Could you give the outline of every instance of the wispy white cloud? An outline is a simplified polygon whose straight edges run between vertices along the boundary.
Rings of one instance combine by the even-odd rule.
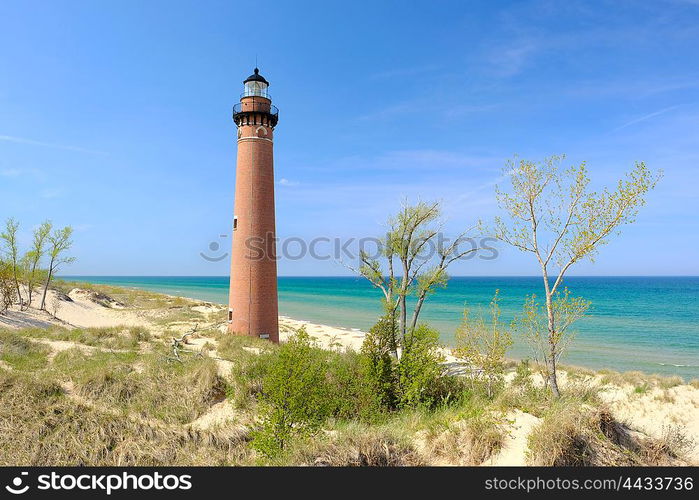
[[[23,171],[19,169],[3,169],[5,170],[0,170],[0,176],[7,177],[17,177],[21,175],[22,175]]]
[[[455,197],[447,199],[444,204],[444,210],[448,213],[453,213],[466,208],[472,208],[476,206],[488,206],[493,207],[495,203],[495,198],[494,194],[496,186],[508,179],[518,170],[515,169],[502,171],[501,175],[494,177]],[[490,191],[489,193],[484,195],[486,189]]]
[[[601,96],[620,96],[628,98],[643,98],[665,93],[680,91],[697,88],[699,87],[699,75],[692,78],[682,77],[670,77],[666,76],[660,80],[656,78],[645,80],[633,79],[586,81],[576,81],[571,88],[565,91],[571,95],[596,97]]]
[[[422,105],[413,101],[406,101],[382,108],[370,113],[359,116],[359,120],[367,120],[374,121],[384,119],[393,116],[411,112],[418,112],[423,109]]]
[[[412,100],[402,102],[385,107],[364,115],[359,116],[358,120],[367,121],[378,121],[395,116],[409,114],[422,114],[434,111],[434,101]],[[469,103],[465,104],[457,104],[445,107],[444,115],[451,118],[461,117],[470,114],[491,110],[500,106],[500,103],[492,103],[480,104]]]
[[[281,178],[278,183],[280,185],[289,187],[298,186],[300,183],[297,181],[290,180],[285,178]]]
[[[101,151],[93,150],[80,147],[50,143],[24,138],[5,135],[0,135],[0,141],[45,147],[86,153],[103,155],[108,153]]]
[[[59,188],[48,188],[41,190],[39,194],[41,198],[47,199],[51,199],[59,197],[63,194],[63,190]]]
[[[392,172],[397,170],[425,172],[424,173],[443,171],[445,169],[456,169],[469,168],[473,171],[491,168],[502,163],[502,158],[498,157],[465,153],[455,151],[435,149],[408,149],[406,150],[391,150],[372,156],[357,155],[340,158],[331,163],[333,171],[347,170],[354,171]],[[327,171],[328,165],[324,164],[317,167],[306,167],[311,170],[320,170]]]
[[[389,69],[369,76],[370,79],[391,79],[403,77],[415,76],[421,74],[436,72],[441,68],[437,65],[424,65],[410,68],[403,68]]]
[[[518,40],[508,46],[497,48],[489,55],[488,62],[491,68],[497,76],[504,77],[508,77],[513,76],[523,71],[532,58],[536,53],[538,49],[538,45],[532,40]]]
[[[650,113],[640,117],[627,122],[616,128],[611,131],[614,132],[621,130],[630,126],[650,119],[682,107],[682,104],[668,107],[655,112]]]
[[[481,112],[488,111],[492,110],[501,106],[501,104],[495,103],[490,104],[484,104],[480,105],[474,104],[466,104],[456,105],[452,107],[447,110],[446,115],[450,117],[458,117]]]
[[[13,178],[19,178],[25,176],[29,176],[41,181],[45,180],[45,174],[40,170],[33,168],[10,168],[6,169],[0,170],[0,177]]]

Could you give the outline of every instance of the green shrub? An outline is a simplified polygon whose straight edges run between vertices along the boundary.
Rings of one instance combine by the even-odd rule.
[[[380,319],[368,332],[362,345],[361,354],[362,373],[366,381],[367,386],[374,396],[376,406],[380,408],[389,409],[395,408],[397,404],[397,375],[395,369],[395,363],[392,354],[395,348],[394,342],[397,334],[397,328],[395,322],[389,315]]]
[[[336,418],[346,420],[357,419],[365,421],[375,421],[381,416],[383,410],[374,392],[371,380],[367,375],[364,355],[351,351],[327,353],[328,402],[330,406],[330,415]]]
[[[442,370],[441,364],[444,358],[439,349],[439,332],[425,325],[421,324],[408,334],[404,343],[401,358],[397,365],[398,395],[398,406],[402,408],[433,407],[440,402],[440,395],[436,388],[441,387],[440,381]]]
[[[511,329],[502,325],[500,318],[501,312],[499,304],[499,290],[497,290],[490,304],[490,320],[486,321],[483,317],[472,318],[468,309],[464,310],[462,322],[456,333],[457,347],[453,352],[457,356],[465,360],[472,369],[476,370],[474,376],[485,380],[488,394],[492,398],[495,392],[502,387],[506,361],[505,355],[513,343]]]
[[[519,387],[528,388],[532,386],[532,372],[529,359],[523,359],[517,364],[515,372],[515,376],[512,381],[512,385]]]
[[[441,364],[444,359],[439,346],[439,333],[423,324],[419,325],[407,335],[403,343],[400,360],[396,360],[392,354],[395,347],[396,325],[389,314],[379,320],[368,332],[361,349],[362,374],[369,391],[373,396],[373,407],[384,411],[395,410],[401,408],[433,408],[437,405],[459,398],[464,388],[463,381],[456,377],[444,376]]]
[[[304,329],[301,329],[275,352],[260,357],[269,356],[270,363],[262,381],[262,387],[258,397],[261,404],[260,411],[262,418],[262,427],[253,433],[253,447],[268,457],[274,456],[281,452],[293,437],[310,435],[317,431],[330,414],[331,408],[328,398],[329,389],[326,375],[327,367],[326,359],[323,352],[317,348]]]

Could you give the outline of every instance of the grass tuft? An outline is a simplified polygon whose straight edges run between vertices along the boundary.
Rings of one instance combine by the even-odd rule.
[[[413,446],[402,437],[388,430],[359,424],[352,424],[321,438],[298,440],[277,462],[289,465],[348,467],[369,466],[373,467],[392,466],[411,466],[426,465]]]
[[[24,338],[20,335],[12,331],[6,330],[0,330],[0,361],[2,361],[15,370],[30,371],[35,371],[46,367],[48,356],[50,349],[46,346],[41,344]]]
[[[197,431],[193,429],[161,425],[112,413],[101,408],[83,404],[67,396],[57,382],[41,378],[0,372],[0,466],[34,466],[39,465],[66,466],[134,466],[219,465],[239,465],[249,461],[246,432],[238,430]]]

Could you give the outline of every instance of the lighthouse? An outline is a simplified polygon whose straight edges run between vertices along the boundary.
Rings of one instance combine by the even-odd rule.
[[[278,315],[273,153],[273,133],[278,121],[278,109],[273,105],[268,91],[269,83],[255,67],[254,73],[244,80],[244,89],[239,102],[233,109],[233,119],[237,127],[237,157],[230,278],[228,329],[230,333],[252,336],[278,342]]]

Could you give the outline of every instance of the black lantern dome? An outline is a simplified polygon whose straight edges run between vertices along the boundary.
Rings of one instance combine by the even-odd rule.
[[[269,83],[263,76],[259,74],[259,69],[255,67],[254,72],[254,73],[247,78],[243,83],[246,84],[249,82],[261,82],[268,86],[270,84]]]

